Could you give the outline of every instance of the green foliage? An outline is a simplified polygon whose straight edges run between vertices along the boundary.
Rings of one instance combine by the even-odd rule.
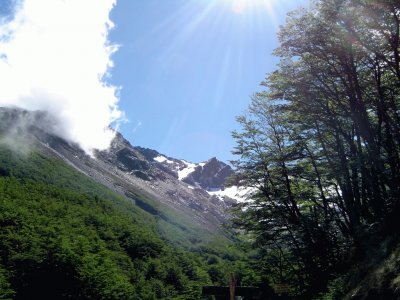
[[[346,282],[344,277],[339,277],[329,283],[328,288],[328,292],[327,292],[317,298],[320,300],[336,300],[343,299],[345,292],[346,286]]]
[[[0,298],[1,300],[5,300],[12,299],[15,293],[11,286],[10,282],[9,281],[7,269],[6,271],[0,264]]]
[[[6,147],[0,147],[0,268],[0,299],[203,299],[201,295],[201,286],[212,284],[226,284],[228,273],[244,266],[239,264],[243,257],[241,252],[233,248],[224,239],[207,244],[199,236],[195,245],[186,242],[179,245],[171,245],[166,236],[166,230],[160,233],[159,228],[168,223],[171,227],[169,232],[175,232],[183,242],[185,237],[172,223],[147,213],[126,199],[117,195],[58,160],[36,152],[21,155],[13,152]],[[215,269],[219,270],[220,275],[212,279],[210,275]],[[142,201],[151,200],[141,197]]]
[[[280,47],[274,52],[280,59],[278,69],[270,74],[263,84],[267,91],[254,95],[247,114],[237,118],[243,130],[232,133],[237,143],[234,153],[240,157],[235,163],[239,173],[238,178],[242,183],[256,189],[252,201],[238,207],[234,225],[251,233],[253,245],[259,249],[263,262],[269,269],[275,282],[287,281],[297,287],[297,294],[310,298],[327,288],[327,284],[350,268],[347,257],[362,259],[377,237],[381,239],[398,234],[400,206],[400,191],[398,187],[400,170],[400,53],[399,19],[400,9],[398,1],[319,0],[313,2],[310,9],[302,9],[290,14],[286,24],[279,32]]]

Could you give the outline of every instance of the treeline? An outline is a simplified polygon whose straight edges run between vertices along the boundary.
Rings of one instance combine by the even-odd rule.
[[[156,218],[148,214],[125,199],[115,194],[58,160],[39,153],[19,154],[0,145],[0,299],[149,299],[206,299],[201,294],[201,286],[213,284],[225,284],[229,272],[240,268],[242,281],[251,275],[246,273],[246,264],[237,250],[226,248],[221,249],[221,245],[199,245],[193,249],[180,247],[171,244],[161,237]]]
[[[277,70],[271,73],[263,84],[267,90],[255,95],[246,114],[237,118],[243,129],[233,133],[237,145],[234,152],[240,157],[235,163],[242,183],[254,187],[255,191],[251,201],[238,209],[235,225],[252,233],[254,243],[264,255],[263,266],[271,272],[275,282],[289,281],[295,288],[293,293],[309,298],[326,289],[327,283],[345,270],[357,259],[361,259],[370,244],[379,239],[398,233],[400,221],[400,2],[396,0],[321,0],[312,2],[310,9],[302,9],[290,14],[279,34],[280,45],[274,53],[281,59]]]

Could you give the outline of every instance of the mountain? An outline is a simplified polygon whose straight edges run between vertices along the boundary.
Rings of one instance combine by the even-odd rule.
[[[230,206],[234,205],[239,202],[245,201],[248,196],[252,193],[253,189],[231,184],[227,186],[226,180],[235,173],[230,166],[214,157],[206,161],[199,163],[194,163],[165,156],[160,154],[156,151],[139,147],[135,147],[139,151],[146,156],[149,161],[153,160],[159,163],[158,167],[161,168],[172,175],[179,180],[188,184],[188,188],[193,189],[201,189],[207,192],[212,197],[212,201],[216,201],[218,199],[227,205]]]
[[[201,294],[201,287],[205,285],[223,285],[229,272],[236,272],[240,281],[254,283],[254,272],[246,265],[243,253],[235,247],[234,233],[222,227],[229,217],[227,210],[230,204],[212,195],[200,186],[201,182],[217,182],[218,176],[209,172],[210,179],[206,179],[205,173],[191,185],[183,180],[194,172],[186,170],[190,163],[176,159],[168,158],[153,150],[133,146],[118,133],[108,151],[96,151],[91,155],[86,154],[78,146],[59,137],[59,128],[49,115],[43,112],[29,112],[17,109],[0,108],[0,227],[0,299],[205,299]],[[219,174],[224,165],[212,159],[209,166],[217,165]],[[206,161],[202,167],[208,170]],[[185,172],[186,176],[180,177],[181,172]]]
[[[214,157],[207,161],[197,164],[188,162],[184,160],[179,160],[161,155],[155,151],[151,151],[151,156],[147,157],[156,161],[160,164],[178,179],[194,187],[201,188],[207,191],[218,190],[223,189],[226,179],[234,173],[233,169],[228,165],[218,160]],[[141,149],[145,152],[147,150]]]
[[[193,223],[206,233],[216,233],[225,234],[221,227],[229,217],[228,209],[237,201],[226,195],[221,196],[217,192],[223,192],[225,179],[233,173],[232,167],[214,158],[202,163],[194,164],[186,161],[165,156],[154,150],[145,148],[132,146],[122,135],[117,132],[108,151],[94,151],[92,156],[87,154],[77,145],[58,137],[56,124],[49,115],[41,111],[31,112],[16,109],[0,108],[0,131],[6,137],[2,139],[5,143],[9,135],[8,143],[12,145],[15,140],[15,136],[23,140],[22,144],[37,149],[47,154],[61,159],[72,167],[115,192],[129,199],[139,207],[147,212],[166,220],[171,223],[176,223],[176,215],[183,219],[182,222]]]

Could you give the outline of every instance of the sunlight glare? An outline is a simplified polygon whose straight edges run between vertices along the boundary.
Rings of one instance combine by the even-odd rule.
[[[243,14],[247,12],[252,10],[256,10],[261,8],[265,8],[268,12],[268,13],[272,13],[273,6],[273,2],[276,2],[276,0],[225,0],[230,3],[231,11],[232,12],[236,14]]]
[[[237,14],[241,14],[245,11],[246,7],[246,0],[233,0],[233,3],[231,5],[231,11]]]

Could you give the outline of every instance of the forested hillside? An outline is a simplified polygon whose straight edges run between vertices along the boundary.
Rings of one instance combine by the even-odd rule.
[[[392,0],[315,0],[310,8],[291,13],[279,34],[280,45],[274,53],[281,60],[276,71],[270,73],[263,84],[266,90],[255,95],[247,113],[237,119],[243,128],[233,134],[237,142],[235,153],[240,157],[235,163],[241,180],[257,190],[251,201],[242,205],[237,214],[236,226],[250,232],[254,242],[264,256],[265,272],[271,271],[275,282],[285,282],[294,287],[293,294],[309,299],[325,292],[328,285],[341,291],[331,293],[332,298],[339,299],[356,284],[344,275],[359,266],[359,280],[368,273],[366,262],[386,257],[398,240],[400,211],[400,2]],[[395,299],[394,291],[399,288],[396,267],[382,290],[378,290],[369,299]],[[357,299],[362,299],[367,294],[360,294]]]
[[[161,237],[157,219],[126,199],[108,190],[59,160],[34,151],[22,153],[3,145],[0,150],[0,299],[201,299],[201,286],[212,283],[219,284],[225,283],[227,274],[242,265],[240,269],[244,270],[240,252],[231,248],[227,242],[217,241],[213,244],[201,243],[195,248],[190,249],[190,242],[187,246],[170,244],[166,237]]]

